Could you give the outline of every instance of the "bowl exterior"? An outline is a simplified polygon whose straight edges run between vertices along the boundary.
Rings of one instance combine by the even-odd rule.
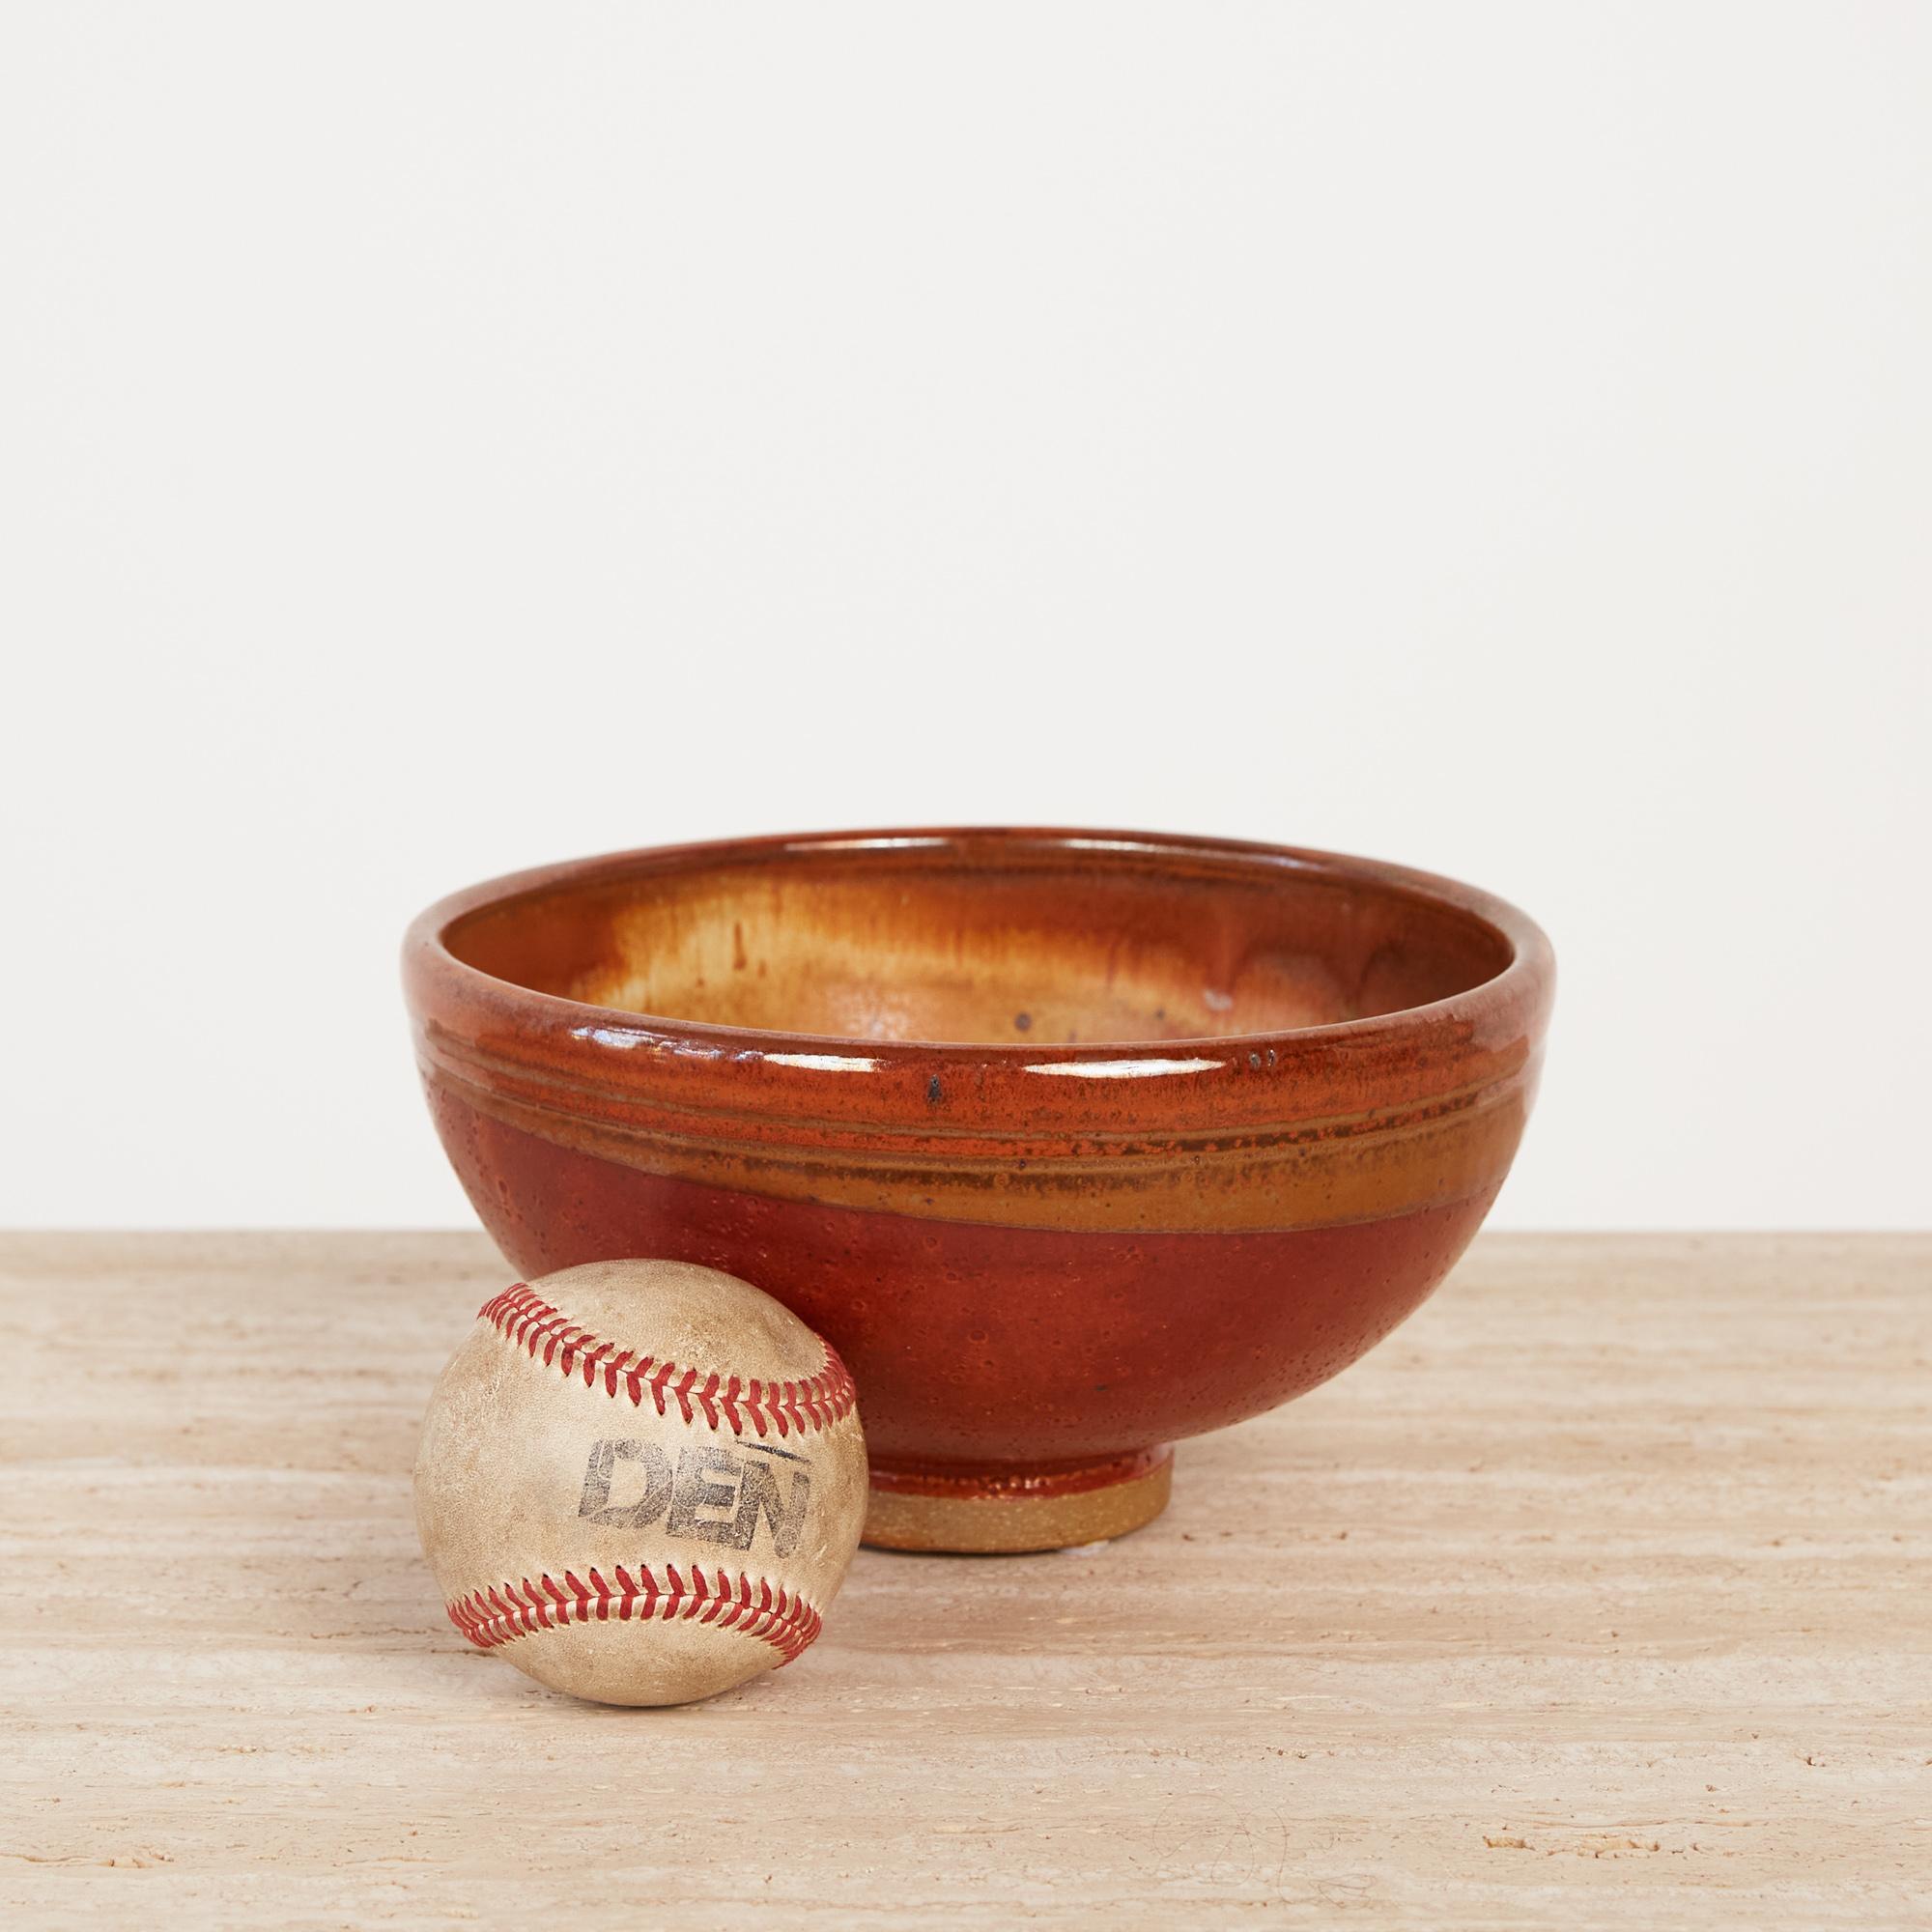
[[[474,973],[441,944],[451,921],[502,900],[655,858],[635,854],[495,883],[434,907],[411,931],[404,962],[419,1066],[441,1141],[481,1219],[526,1276],[615,1257],[656,1256],[716,1266],[758,1285],[833,1341],[863,1389],[869,1447],[882,1472],[1091,1465],[1257,1414],[1336,1374],[1411,1312],[1443,1277],[1479,1225],[1510,1167],[1534,1095],[1554,975],[1542,934],[1511,908],[1451,883],[1396,868],[1287,850],[1165,839],[1147,843],[1167,867],[1240,853],[1443,896],[1508,931],[1517,959],[1497,980],[1437,1005],[1327,1028],[1132,1047],[1010,1049],[820,1039],[703,1028],[582,1006]]]

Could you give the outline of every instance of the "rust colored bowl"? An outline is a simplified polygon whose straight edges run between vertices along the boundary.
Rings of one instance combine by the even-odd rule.
[[[717,1266],[763,1287],[834,1342],[858,1380],[874,1476],[868,1541],[903,1548],[1005,1551],[1084,1542],[1138,1526],[1165,1505],[1173,1440],[1265,1411],[1345,1368],[1425,1299],[1472,1236],[1508,1171],[1532,1100],[1553,986],[1551,951],[1531,921],[1492,896],[1428,874],[1318,852],[1199,838],[990,828],[757,839],[639,851],[524,872],[445,898],[410,928],[404,969],[421,1070],[441,1141],[485,1225],[526,1275],[618,1257],[665,1257]]]

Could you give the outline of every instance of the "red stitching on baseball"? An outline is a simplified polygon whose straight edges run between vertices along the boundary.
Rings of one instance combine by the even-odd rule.
[[[475,1591],[445,1605],[451,1623],[471,1644],[486,1651],[533,1633],[589,1621],[696,1620],[764,1640],[781,1654],[779,1668],[795,1660],[821,1634],[822,1616],[806,1599],[759,1577],[754,1597],[752,1579],[741,1574],[734,1584],[723,1569],[708,1582],[702,1570],[693,1565],[687,1581],[672,1564],[665,1565],[666,1584],[661,1587],[649,1565],[639,1564],[636,1579],[621,1565],[614,1569],[614,1587],[592,1566],[582,1579],[566,1570],[561,1587],[548,1575]]]
[[[773,1427],[781,1436],[822,1430],[850,1412],[857,1399],[852,1378],[836,1352],[825,1343],[826,1365],[816,1376],[800,1380],[742,1384],[735,1375],[723,1382],[714,1371],[700,1379],[698,1370],[634,1354],[570,1321],[522,1282],[486,1300],[479,1313],[506,1337],[567,1377],[580,1372],[586,1388],[601,1380],[608,1395],[615,1397],[621,1388],[638,1406],[649,1396],[661,1416],[673,1402],[683,1422],[694,1423],[699,1412],[714,1432],[723,1417],[734,1434],[743,1435],[747,1422],[762,1437]]]

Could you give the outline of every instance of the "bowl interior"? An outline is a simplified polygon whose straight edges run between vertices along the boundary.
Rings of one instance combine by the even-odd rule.
[[[1093,846],[970,836],[913,846],[788,843],[700,853],[636,854],[459,917],[442,934],[449,952],[477,970],[537,991],[664,1019],[837,1038],[1010,1045],[1166,1041],[1282,1031],[1376,1015],[1440,1000],[1494,978],[1512,959],[1510,940],[1471,911],[1373,874],[1286,866],[1274,855]]]

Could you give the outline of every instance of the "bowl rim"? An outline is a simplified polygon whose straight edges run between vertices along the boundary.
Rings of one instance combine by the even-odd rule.
[[[1358,1047],[1443,1023],[1481,1037],[1489,1024],[1547,1009],[1553,989],[1554,951],[1541,926],[1507,899],[1438,873],[1322,849],[1191,834],[985,824],[764,835],[637,847],[556,862],[491,877],[442,896],[410,922],[403,948],[406,978],[422,971],[488,1000],[506,1001],[554,1030],[615,1046],[692,1047],[711,1058],[787,1058],[805,1072],[812,1063],[887,1065],[944,1058],[949,1065],[1014,1068],[1091,1065],[1144,1069],[1150,1075],[1205,1067],[1205,1057]],[[1507,944],[1511,956],[1497,974],[1441,999],[1371,1016],[1271,1031],[1065,1043],[896,1039],[733,1026],[610,1007],[545,992],[475,968],[451,951],[446,936],[461,920],[525,898],[610,881],[639,870],[691,870],[824,852],[941,848],[970,843],[1001,845],[1011,852],[1104,850],[1151,861],[1173,857],[1364,884],[1442,908],[1484,925]]]

